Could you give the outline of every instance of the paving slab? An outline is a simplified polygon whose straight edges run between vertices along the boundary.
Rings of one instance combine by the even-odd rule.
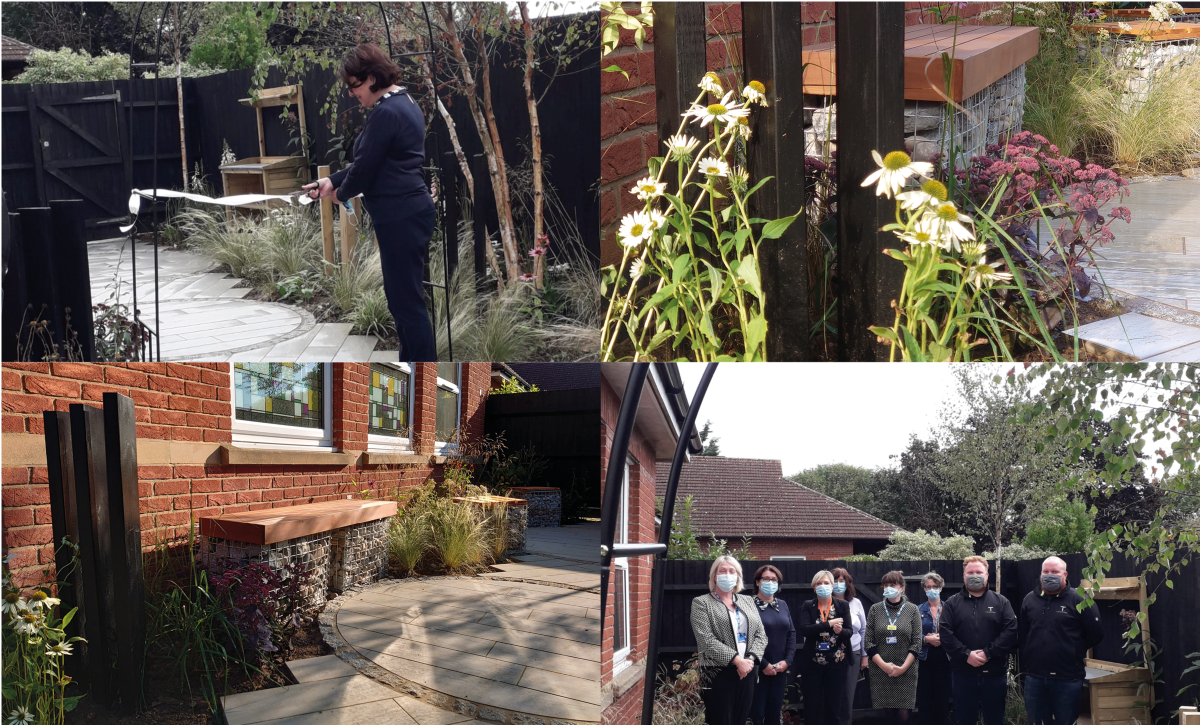
[[[1200,356],[1196,355],[1197,348],[1196,343],[1200,343],[1200,328],[1134,313],[1126,314],[1081,326],[1077,331],[1081,342],[1094,348],[1094,352],[1104,355],[1108,351],[1137,359],[1154,358],[1161,361],[1200,362]],[[1074,335],[1075,330],[1066,330],[1067,334]]]
[[[287,665],[289,669],[298,682],[302,683],[353,676],[358,674],[354,668],[335,655],[327,655],[319,657],[289,661]]]
[[[398,696],[396,692],[365,676],[357,675],[351,677],[317,681],[244,693],[223,697],[222,701],[227,725],[245,725],[368,703],[392,700]]]
[[[265,725],[421,725],[404,710],[396,700],[382,700],[336,708],[326,709],[264,721],[259,721]]]

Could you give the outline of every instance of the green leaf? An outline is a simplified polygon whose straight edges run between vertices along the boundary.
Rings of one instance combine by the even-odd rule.
[[[711,314],[708,310],[704,310],[701,322],[701,330],[708,338],[714,346],[719,345],[719,342],[716,337],[712,322]]]
[[[758,350],[759,346],[763,344],[767,331],[767,323],[765,317],[755,317],[748,322],[745,331],[747,354]]]
[[[690,269],[691,259],[691,255],[687,253],[683,253],[672,262],[672,283],[677,284],[680,282],[686,272]]]
[[[756,261],[752,255],[747,255],[741,259],[738,271],[739,276],[744,282],[745,288],[757,298],[762,299],[763,297],[760,280],[758,274]]]
[[[782,236],[797,218],[797,215],[786,217],[769,222],[764,226],[759,236],[763,239],[777,239]]]

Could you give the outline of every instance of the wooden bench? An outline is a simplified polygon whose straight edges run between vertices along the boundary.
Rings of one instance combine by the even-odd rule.
[[[387,534],[391,518],[398,513],[398,502],[370,500],[337,500],[326,502],[227,514],[200,518],[200,558],[212,573],[220,573],[230,562],[263,561],[279,572],[296,561],[304,562],[314,574],[303,595],[308,604],[315,607],[324,603],[327,588],[339,593],[351,587],[375,581],[387,572]]]
[[[1200,39],[1200,23],[1176,22],[1173,29],[1169,24],[1148,20],[1131,20],[1107,22],[1086,25],[1072,26],[1076,31],[1098,33],[1105,31],[1114,36],[1132,37],[1145,41],[1172,41],[1194,39]],[[1130,28],[1126,30],[1119,26],[1119,22],[1123,22]]]
[[[506,554],[515,554],[524,553],[526,534],[528,523],[528,500],[487,494],[476,496],[454,497],[452,501],[480,506],[486,509],[503,507],[506,512],[506,527],[507,531],[506,548]]]
[[[1038,54],[1039,30],[1035,27],[959,25],[955,39],[955,27],[951,25],[926,25],[908,26],[905,30],[904,53],[905,100],[944,101],[943,97],[936,89],[944,89],[941,53],[945,52],[953,56],[953,72],[949,97],[958,102],[977,93]],[[807,94],[836,96],[836,61],[835,44],[830,42],[804,47],[801,62],[807,64],[803,77],[803,91]]]

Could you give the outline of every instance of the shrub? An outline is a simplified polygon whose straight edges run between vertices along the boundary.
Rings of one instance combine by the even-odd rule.
[[[949,560],[962,559],[973,554],[975,542],[973,538],[965,535],[942,537],[935,532],[929,533],[919,528],[916,532],[897,530],[889,538],[889,545],[878,553],[879,560],[889,561],[928,560]]]
[[[1054,551],[1028,547],[1019,543],[1012,543],[1001,547],[998,551],[985,552],[984,557],[988,560],[994,560],[999,559],[1007,561],[1017,561],[1038,560],[1061,553]]]
[[[1094,536],[1096,511],[1081,500],[1073,501],[1063,500],[1050,507],[1041,515],[1027,526],[1022,544],[1032,550],[1042,550],[1063,553],[1086,552]]]
[[[127,79],[129,75],[129,55],[108,52],[96,57],[65,47],[57,51],[35,50],[28,57],[26,69],[12,81],[16,83],[61,83]]]
[[[250,652],[262,654],[288,649],[292,638],[299,626],[303,600],[302,594],[311,579],[311,570],[298,560],[279,573],[265,562],[250,561],[238,564],[229,561],[230,567],[212,580],[213,591],[229,609],[230,614]]]
[[[867,554],[855,554],[843,558],[842,560],[848,562],[857,562],[878,561],[882,560],[878,556]]]

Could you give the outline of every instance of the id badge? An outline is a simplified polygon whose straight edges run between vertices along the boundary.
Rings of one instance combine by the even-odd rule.
[[[892,631],[896,631],[897,629],[897,625],[887,625],[887,630]]]
[[[826,641],[816,643],[818,651],[824,652],[829,651],[831,647],[831,643]]]
[[[885,643],[890,645],[894,645],[898,643],[898,637],[893,635],[891,636],[886,636]]]

